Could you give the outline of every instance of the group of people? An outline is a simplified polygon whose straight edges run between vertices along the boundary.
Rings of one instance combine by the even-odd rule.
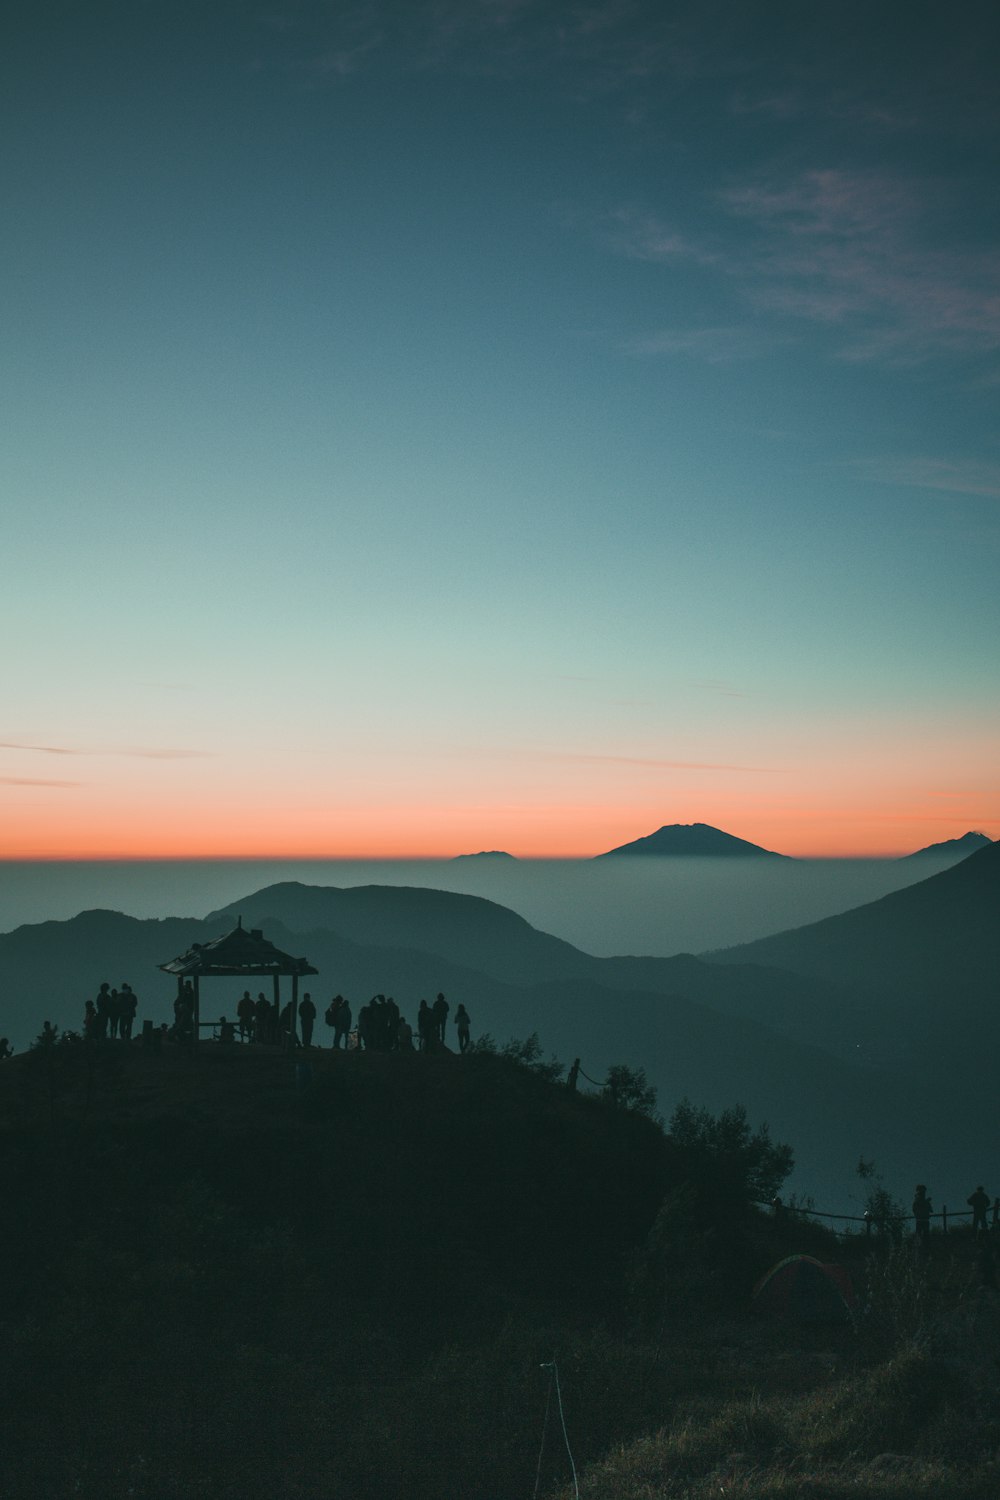
[[[450,1007],[444,995],[439,993],[431,1006],[424,998],[419,1003],[415,1043],[414,1029],[401,1012],[393,997],[378,994],[359,1009],[356,1028],[352,1029],[353,1017],[349,1002],[341,995],[335,995],[325,1013],[326,1024],[333,1029],[333,1048],[337,1050],[351,1048],[384,1052],[421,1050],[428,1052],[444,1047]],[[471,1044],[471,1020],[465,1006],[460,1003],[454,1016],[459,1052],[464,1053]],[[303,1028],[303,1043],[308,1044]]]
[[[111,1038],[131,1039],[138,1005],[138,999],[130,984],[124,981],[120,989],[114,989],[107,983],[102,983],[95,1000],[88,1000],[85,1005],[83,1028],[84,1038],[88,1040]]]
[[[333,1031],[333,1049],[388,1051],[431,1051],[444,1047],[450,1007],[444,995],[439,992],[433,1004],[420,1000],[415,1033],[392,996],[376,995],[358,1011],[356,1025],[350,1003],[341,995],[334,996],[325,1012],[325,1021]],[[255,1000],[247,989],[237,1004],[235,1021],[223,1016],[214,1024],[220,1042],[237,1040],[272,1046],[312,1046],[318,1009],[307,991],[295,1007],[290,999],[283,1006],[259,992]],[[85,1039],[131,1038],[138,1004],[135,993],[127,982],[118,991],[103,983],[95,1000],[86,1001],[83,1031]],[[159,1030],[171,1040],[190,1043],[194,1033],[195,995],[191,981],[181,983],[173,1003],[174,1023]],[[458,1050],[463,1054],[471,1046],[471,1017],[461,1003],[454,1014]]]
[[[430,1051],[443,1047],[450,1008],[444,995],[439,993],[433,1005],[422,999],[418,1010],[416,1035],[392,996],[378,994],[359,1009],[356,1021],[349,1001],[339,993],[332,998],[323,1016],[327,1026],[333,1030],[333,1050],[408,1051]],[[234,1041],[237,1029],[241,1040],[269,1045],[289,1044],[296,1020],[291,1000],[279,1009],[277,1002],[269,1002],[261,992],[255,1001],[246,990],[238,1004],[236,1025],[223,1017],[219,1024],[220,1041]],[[317,1012],[310,993],[306,991],[296,1010],[302,1047],[311,1048]],[[454,1017],[459,1051],[464,1053],[471,1044],[471,1020],[465,1006],[460,1003]]]
[[[1000,1235],[1000,1197],[994,1197],[992,1201],[981,1183],[968,1198],[967,1203],[972,1211],[972,1232],[974,1237],[983,1238],[990,1234]],[[925,1184],[918,1184],[915,1189],[915,1195],[912,1206],[916,1237],[922,1241],[929,1236],[931,1219],[934,1209]],[[987,1220],[988,1212],[991,1217]]]
[[[282,1008],[277,1000],[269,1001],[261,991],[255,1000],[246,989],[237,1005],[237,1020],[235,1024],[223,1016],[219,1022],[220,1040],[233,1041],[238,1028],[240,1040],[268,1045],[282,1045],[291,1034],[293,1027],[293,1003],[289,1000]],[[316,1008],[307,992],[298,1006],[298,1015],[305,1046],[311,1045],[312,1032],[316,1016]]]

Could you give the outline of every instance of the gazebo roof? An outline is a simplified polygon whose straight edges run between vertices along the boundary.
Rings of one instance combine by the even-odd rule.
[[[185,953],[159,967],[162,971],[187,978],[226,977],[251,977],[273,975],[315,975],[319,971],[304,958],[289,955],[264,938],[260,929],[243,930],[241,919],[236,928],[209,943],[195,944]]]

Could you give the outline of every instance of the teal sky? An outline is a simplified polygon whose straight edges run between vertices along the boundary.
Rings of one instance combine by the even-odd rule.
[[[867,6],[469,3],[48,5],[42,0],[10,27],[1,62],[2,164],[4,627],[9,646],[0,741],[4,855],[445,854],[498,845],[526,855],[593,853],[672,821],[707,821],[786,853],[891,853],[978,828],[1000,837],[997,562],[1000,533],[999,37],[996,7]]]

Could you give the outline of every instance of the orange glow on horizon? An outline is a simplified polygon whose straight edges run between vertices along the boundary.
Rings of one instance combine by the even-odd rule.
[[[320,818],[312,808],[255,807],[251,816],[236,808],[214,809],[214,816],[171,816],[171,809],[147,811],[141,819],[131,811],[106,809],[103,817],[7,819],[0,859],[13,861],[212,860],[439,860],[495,848],[525,859],[585,859],[651,833],[666,823],[704,822],[770,850],[800,858],[892,858],[976,829],[994,838],[1000,834],[1000,821],[985,820],[970,810],[941,812],[939,805],[846,813],[833,808],[741,807],[725,805],[690,808],[625,808],[617,805],[430,807],[423,805],[328,810]]]

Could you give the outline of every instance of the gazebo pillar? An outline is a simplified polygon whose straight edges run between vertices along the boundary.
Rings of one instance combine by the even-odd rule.
[[[200,992],[199,975],[195,973],[193,979],[193,1013],[192,1022],[193,1028],[192,1043],[196,1048],[200,1037]]]
[[[296,1046],[297,1034],[298,1004],[298,973],[292,972],[292,1006],[291,1015],[290,1048],[294,1052]]]

